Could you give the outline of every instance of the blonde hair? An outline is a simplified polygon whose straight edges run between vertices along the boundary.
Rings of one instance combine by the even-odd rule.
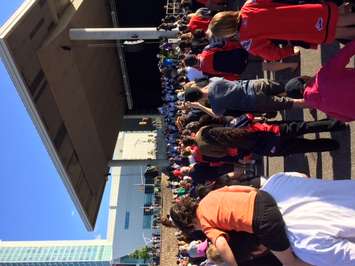
[[[214,244],[210,244],[208,248],[206,253],[208,260],[216,264],[220,264],[224,263],[224,261],[222,257]]]
[[[220,12],[215,15],[212,19],[209,25],[209,29],[215,37],[224,37],[232,35],[236,33],[238,29],[238,27],[240,20],[240,12],[238,11],[223,11],[225,12]]]

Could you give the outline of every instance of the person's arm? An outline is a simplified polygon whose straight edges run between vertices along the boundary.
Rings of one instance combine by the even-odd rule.
[[[219,116],[218,115],[214,113],[212,109],[207,107],[203,105],[198,102],[186,102],[186,105],[189,107],[198,109],[215,118],[219,118]]]
[[[355,40],[354,40],[348,44],[342,49],[326,64],[324,68],[328,68],[334,70],[341,70],[346,67],[346,66],[349,62],[350,58],[355,54]]]
[[[307,108],[306,104],[305,103],[304,99],[292,99],[293,105],[293,107],[303,108]]]
[[[226,239],[223,235],[222,235],[217,238],[215,243],[216,247],[224,261],[228,266],[238,266],[238,265],[235,259],[232,251]]]
[[[293,46],[282,47],[282,48],[274,44],[269,40],[265,39],[266,40],[251,40],[251,46],[249,50],[249,52],[253,54],[261,57],[267,60],[272,61],[278,61],[282,59],[296,54]],[[243,46],[243,42],[241,42],[243,47],[246,49],[246,48],[247,47]]]

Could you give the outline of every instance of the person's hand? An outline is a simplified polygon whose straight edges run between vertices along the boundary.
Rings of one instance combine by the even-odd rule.
[[[198,108],[199,107],[199,103],[197,102],[187,102],[189,101],[185,102],[185,106],[187,106],[189,108]]]
[[[240,167],[234,167],[234,173],[233,178],[238,179],[243,175],[244,175],[244,168]]]
[[[296,46],[292,49],[294,49],[294,53],[295,55],[299,55],[300,53],[300,48]]]

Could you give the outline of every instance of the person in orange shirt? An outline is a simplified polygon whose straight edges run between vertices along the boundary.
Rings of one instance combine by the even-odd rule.
[[[285,229],[285,225],[282,216],[274,199],[266,191],[257,191],[255,188],[243,186],[227,186],[211,192],[198,203],[191,198],[182,199],[179,203],[175,204],[170,210],[170,215],[175,225],[180,229],[184,231],[193,230],[202,230],[217,248],[222,257],[227,265],[232,266],[238,265],[228,244],[228,236],[226,232],[231,231],[242,231],[255,234],[263,245],[270,249],[279,260],[286,266],[308,266],[310,265],[302,261],[293,254]]]

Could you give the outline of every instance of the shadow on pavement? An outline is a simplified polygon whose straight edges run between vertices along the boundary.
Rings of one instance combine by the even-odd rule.
[[[331,134],[332,138],[338,141],[340,145],[340,149],[329,153],[332,157],[332,161],[333,175],[335,180],[347,179],[351,179],[352,170],[351,167],[351,132],[349,127],[347,130],[339,132],[332,132]]]
[[[338,180],[343,179],[351,179],[351,136],[350,127],[346,131],[338,132],[332,132],[331,134],[332,138],[338,141],[340,145],[339,150],[331,152],[330,154],[332,157],[332,164],[334,179]],[[322,45],[321,50],[321,61],[323,66],[331,58],[340,50],[340,46],[338,42],[328,45]]]

